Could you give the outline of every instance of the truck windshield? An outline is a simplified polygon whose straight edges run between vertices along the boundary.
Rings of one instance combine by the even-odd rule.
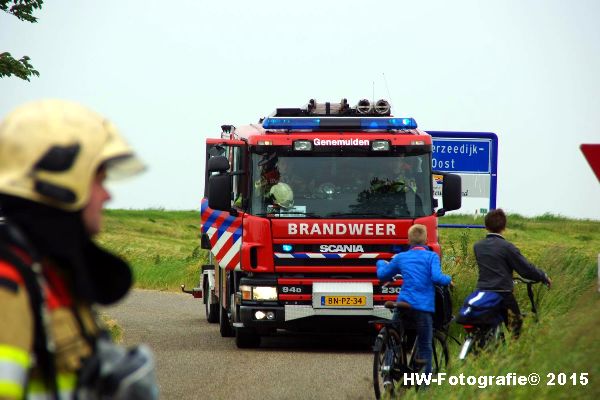
[[[250,209],[250,214],[285,218],[414,218],[432,214],[432,187],[431,162],[429,153],[415,154],[392,154],[384,156],[374,156],[370,155],[313,153],[309,156],[291,155],[286,151],[271,150],[260,154],[252,153],[252,175]]]

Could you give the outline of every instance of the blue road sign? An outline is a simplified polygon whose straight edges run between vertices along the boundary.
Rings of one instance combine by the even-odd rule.
[[[464,183],[473,182],[485,177],[485,175],[489,175],[489,210],[496,209],[497,181],[498,143],[497,134],[486,132],[462,132],[440,131],[427,131],[432,137],[432,166],[434,171],[454,173],[462,176]],[[439,225],[441,226],[452,227],[449,225]]]
[[[491,173],[491,139],[473,139],[467,140],[459,138],[455,139],[447,138],[434,138],[432,149],[432,169],[453,173]]]

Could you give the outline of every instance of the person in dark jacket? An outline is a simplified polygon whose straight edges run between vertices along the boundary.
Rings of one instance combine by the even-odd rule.
[[[485,226],[488,232],[486,238],[474,244],[474,251],[479,271],[477,290],[492,291],[497,292],[503,296],[503,319],[512,332],[514,337],[518,337],[522,324],[522,318],[519,307],[513,293],[513,272],[517,273],[524,278],[535,281],[543,282],[550,287],[551,281],[545,272],[538,268],[526,259],[515,245],[505,239],[502,234],[506,228],[507,219],[503,209],[496,209],[489,212],[485,217]],[[509,311],[512,316],[509,321]]]
[[[418,359],[425,363],[425,373],[431,373],[432,361],[433,314],[435,310],[435,291],[434,284],[447,285],[451,284],[451,277],[443,274],[441,269],[439,256],[426,246],[427,238],[427,231],[425,225],[415,224],[408,231],[410,247],[408,251],[396,254],[389,263],[383,260],[377,261],[377,278],[382,281],[390,281],[396,274],[402,274],[403,280],[402,288],[396,301],[410,303],[411,313],[416,323],[418,346]],[[398,318],[399,314],[395,313],[394,318]]]

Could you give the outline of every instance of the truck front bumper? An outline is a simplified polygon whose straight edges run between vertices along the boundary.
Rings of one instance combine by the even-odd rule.
[[[252,328],[277,329],[286,329],[293,322],[302,322],[300,320],[312,317],[326,317],[330,316],[340,318],[349,317],[347,318],[361,317],[366,320],[379,319],[391,319],[392,315],[389,310],[383,306],[376,305],[369,309],[330,309],[314,308],[310,305],[260,306],[262,305],[252,305],[250,306],[240,305],[240,323],[234,325]],[[273,313],[271,318],[267,318],[269,313]]]
[[[302,326],[307,328],[318,326],[329,321],[333,324],[350,324],[360,321],[364,322],[377,319],[392,319],[392,313],[382,305],[375,305],[373,298],[373,284],[369,282],[360,282],[327,281],[323,282],[312,282],[311,296],[299,295],[303,297],[300,301],[281,300],[282,295],[280,292],[278,301],[267,301],[263,302],[255,301],[242,301],[239,310],[239,322],[233,325],[237,327],[254,328],[259,330],[292,329]],[[242,282],[248,285],[261,286],[249,279]]]

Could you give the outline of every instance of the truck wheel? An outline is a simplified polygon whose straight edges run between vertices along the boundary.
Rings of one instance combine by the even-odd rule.
[[[239,348],[256,348],[260,346],[261,338],[255,331],[247,328],[236,328],[236,346]]]
[[[218,307],[220,310],[219,320],[220,326],[220,333],[222,337],[232,337],[236,334],[235,333],[231,324],[230,323],[229,318],[227,314],[227,310],[224,308],[219,304]]]
[[[206,318],[209,323],[215,323],[219,321],[219,303],[209,303],[212,297],[207,283],[205,283],[203,291],[205,304],[205,310]]]

